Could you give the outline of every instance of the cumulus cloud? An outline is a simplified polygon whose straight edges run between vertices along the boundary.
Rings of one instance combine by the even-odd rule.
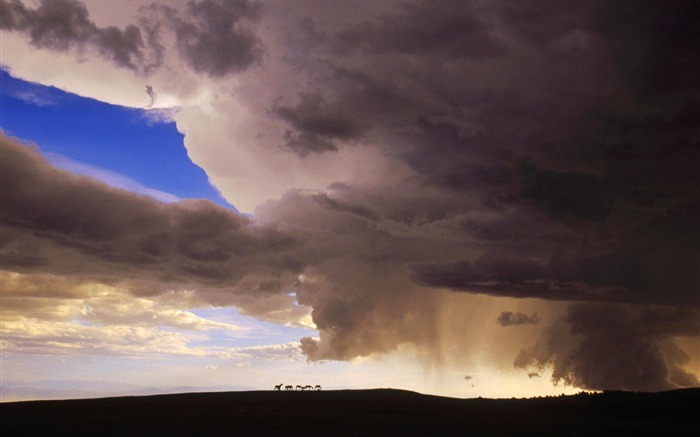
[[[618,389],[644,391],[655,391],[700,385],[697,374],[683,370],[691,358],[674,342],[674,337],[685,336],[697,337],[700,333],[697,309],[620,305],[603,306],[591,304],[578,304],[570,306],[565,317],[549,327],[532,347],[521,350],[514,362],[515,367],[541,369],[549,365],[553,367],[552,381],[594,390]]]
[[[83,55],[85,50],[92,49],[115,64],[148,75],[161,66],[165,55],[166,39],[172,38],[183,61],[196,72],[216,76],[220,76],[239,71],[257,62],[263,51],[260,41],[245,23],[255,22],[260,14],[260,5],[246,0],[232,1],[208,0],[188,2],[185,10],[165,5],[153,4],[141,7],[134,22],[121,29],[115,26],[100,27],[91,19],[88,7],[76,0],[62,0],[42,1],[36,9],[29,9],[19,0],[2,0],[3,14],[0,29],[27,34],[33,46],[58,51],[74,50]]]
[[[214,76],[222,76],[242,70],[258,61],[263,52],[263,48],[258,38],[247,24],[255,23],[261,12],[260,4],[246,0],[225,1],[221,0],[206,0],[197,2],[188,2],[184,12],[166,5],[152,4],[143,8],[141,22],[157,40],[160,25],[173,31],[179,56],[196,72]]]
[[[47,274],[86,279],[109,285],[121,284],[137,295],[148,295],[171,289],[196,288],[218,290],[231,294],[259,293],[268,294],[282,293],[285,287],[292,286],[297,275],[303,268],[303,262],[295,256],[294,249],[298,244],[294,237],[272,226],[257,226],[244,217],[206,201],[182,201],[166,204],[144,196],[109,187],[86,177],[76,176],[53,167],[34,149],[2,135],[2,193],[3,205],[0,224],[3,232],[2,268],[21,273],[37,271]]]
[[[317,94],[302,94],[298,105],[294,107],[281,105],[273,108],[272,112],[290,125],[291,129],[286,130],[284,134],[285,146],[303,157],[311,153],[318,153],[338,150],[333,140],[350,140],[357,139],[363,130],[358,122],[340,113],[333,113],[324,108],[324,101],[322,96]]]
[[[282,344],[276,344],[260,346],[251,346],[232,349],[234,352],[243,359],[247,359],[253,361],[262,359],[275,360],[286,359],[291,357],[296,359],[300,357],[300,347],[299,342],[290,342]]]
[[[100,28],[90,19],[88,9],[81,3],[74,0],[64,0],[44,1],[35,9],[27,9],[20,0],[2,0],[3,14],[0,29],[26,33],[35,47],[64,51],[74,48],[79,50],[87,46],[95,47],[100,54],[108,58],[118,65],[132,69],[138,68],[145,60],[147,48],[139,28],[132,24],[122,30],[116,27]]]
[[[3,331],[2,346],[6,352],[33,354],[66,355],[72,354],[147,357],[156,358],[174,355],[178,356],[209,357],[246,362],[253,360],[276,360],[301,356],[299,342],[249,347],[227,347],[208,341],[210,334],[234,338],[247,335],[247,327],[208,319],[195,314],[191,309],[211,305],[207,300],[193,291],[172,291],[140,297],[133,296],[131,290],[74,277],[34,273],[22,274],[4,270],[0,274],[0,285],[3,291],[3,307],[0,322]]]
[[[21,274],[4,270],[1,275],[0,284],[3,290],[3,309],[0,321],[3,331],[2,348],[9,352],[48,354],[125,355],[130,356],[160,356],[169,354],[202,356],[226,354],[225,348],[191,347],[190,333],[214,330],[227,331],[240,331],[238,326],[205,319],[197,316],[188,310],[197,299],[189,292],[174,292],[135,299],[128,290],[85,280],[46,274]]]
[[[696,138],[688,122],[694,113],[693,78],[678,73],[681,80],[667,81],[663,93],[645,94],[627,86],[630,69],[621,54],[638,49],[634,40],[650,29],[672,49],[667,52],[646,51],[645,64],[661,70],[667,62],[688,62],[685,39],[693,33],[684,21],[665,20],[670,11],[655,19],[649,11],[626,12],[604,1],[578,12],[576,5],[552,3],[544,14],[506,2],[487,5],[461,5],[436,10],[425,2],[408,2],[333,32],[306,25],[306,40],[297,39],[313,56],[303,57],[314,83],[307,87],[334,105],[284,106],[283,120],[292,126],[341,114],[363,126],[362,141],[410,168],[411,173],[382,178],[387,185],[347,180],[333,195],[319,198],[328,210],[351,212],[345,205],[365,205],[340,229],[353,231],[353,239],[339,244],[347,254],[362,250],[360,257],[382,265],[389,273],[350,288],[353,267],[372,278],[371,269],[349,262],[336,266],[326,281],[300,286],[300,298],[308,298],[321,338],[301,343],[310,359],[349,358],[365,349],[381,352],[420,337],[401,322],[414,310],[402,305],[426,288],[440,288],[492,296],[599,302],[603,308],[616,303],[697,307],[698,278],[695,262],[700,256],[696,223],[699,211]],[[288,200],[284,196],[270,211],[277,209],[276,222],[290,221]],[[321,150],[339,150],[353,141],[338,139]],[[697,8],[678,2],[673,14],[689,13]],[[427,296],[420,298],[426,311],[437,311]],[[422,187],[410,193],[401,189],[416,180]],[[626,24],[618,28],[605,21],[607,16]],[[438,317],[418,323],[423,326],[434,326]],[[361,245],[364,238],[375,242],[373,247]],[[425,24],[415,24],[418,16],[427,17]],[[403,270],[394,278],[391,265]],[[401,311],[389,310],[391,300]],[[338,203],[346,195],[353,203]],[[390,333],[399,325],[403,334]],[[370,337],[367,326],[377,326]],[[408,240],[417,251],[405,248]],[[384,319],[390,327],[377,327]]]

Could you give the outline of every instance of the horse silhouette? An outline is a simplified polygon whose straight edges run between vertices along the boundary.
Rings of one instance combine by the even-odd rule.
[[[278,391],[282,390],[283,387],[285,391],[299,391],[314,390],[318,391],[322,390],[322,389],[321,385],[311,386],[313,385],[289,385],[283,386],[283,384],[279,384],[274,386],[274,390]]]

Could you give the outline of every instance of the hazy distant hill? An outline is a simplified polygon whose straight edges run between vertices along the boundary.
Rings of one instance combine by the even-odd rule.
[[[3,381],[0,387],[0,401],[5,402],[36,400],[50,400],[83,399],[123,396],[139,396],[175,393],[208,392],[235,391],[251,390],[251,387],[232,385],[208,386],[210,387],[184,386],[163,388],[151,386],[143,386],[131,384],[107,381],[57,380],[39,380],[24,382],[9,382]]]
[[[532,399],[456,399],[425,395],[400,390],[378,389],[306,392],[262,391],[165,395],[82,400],[17,402],[0,404],[1,417],[0,432],[1,436],[24,435],[302,435],[310,436],[391,435],[572,435],[576,436],[591,435],[697,435],[700,430],[700,388],[657,393],[612,392]]]

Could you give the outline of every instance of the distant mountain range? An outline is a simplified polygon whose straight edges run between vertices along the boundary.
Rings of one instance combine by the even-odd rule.
[[[176,393],[240,391],[255,390],[252,387],[237,385],[196,386],[186,386],[166,387],[144,386],[118,382],[106,381],[71,380],[38,380],[35,381],[7,382],[3,381],[0,385],[0,402],[8,402],[34,400],[88,399],[105,397],[126,396],[141,396]]]

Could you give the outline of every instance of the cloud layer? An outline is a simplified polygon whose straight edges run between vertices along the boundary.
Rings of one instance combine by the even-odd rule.
[[[174,116],[191,156],[232,204],[254,214],[251,220],[202,201],[181,201],[167,205],[53,170],[37,153],[3,138],[3,268],[25,274],[37,272],[127,287],[135,297],[189,288],[211,305],[236,305],[252,315],[282,322],[300,321],[302,305],[310,308],[320,337],[302,339],[302,349],[310,360],[348,359],[410,347],[428,355],[466,359],[476,355],[469,342],[477,333],[476,320],[506,331],[533,330],[540,338],[524,348],[525,333],[494,347],[516,355],[515,366],[538,370],[551,365],[554,381],[590,388],[660,389],[698,385],[697,375],[683,370],[688,361],[675,339],[697,336],[700,244],[700,181],[697,170],[698,63],[694,45],[699,8],[696,2],[647,2],[631,7],[619,2],[504,2],[435,4],[427,1],[386,2],[360,10],[338,1],[330,7],[311,1],[254,3],[206,1],[144,6],[133,21],[111,29],[95,25],[80,2],[44,3],[34,10],[6,1],[2,30],[25,37],[29,44],[64,55],[77,46],[97,50],[149,104],[144,88],[187,104]],[[511,313],[513,298],[538,299],[530,307]],[[17,68],[28,65],[30,55],[11,54]],[[484,299],[492,304],[486,313],[477,306]],[[564,314],[545,318],[570,302]],[[70,27],[59,24],[70,14]]]
[[[303,269],[303,262],[293,254],[299,243],[294,237],[271,226],[259,226],[242,216],[203,200],[188,200],[165,204],[151,198],[107,186],[86,177],[76,176],[53,167],[34,149],[3,136],[1,140],[2,152],[2,191],[3,207],[0,215],[3,234],[2,267],[20,273],[39,272],[73,278],[78,282],[88,280],[112,285],[127,284],[135,295],[151,295],[174,289],[218,290],[225,294],[258,293],[273,295],[284,292],[284,287],[293,285],[296,277]]]

